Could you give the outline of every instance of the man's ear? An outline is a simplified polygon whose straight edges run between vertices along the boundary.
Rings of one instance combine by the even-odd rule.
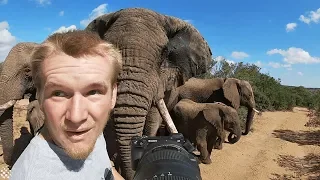
[[[114,107],[116,102],[117,92],[117,83],[114,83],[112,91],[112,110]]]

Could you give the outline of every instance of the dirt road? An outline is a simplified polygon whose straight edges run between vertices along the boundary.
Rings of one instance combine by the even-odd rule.
[[[256,116],[254,120],[253,129],[247,136],[243,136],[236,144],[223,143],[223,150],[213,150],[212,155],[212,164],[208,165],[200,164],[201,172],[203,180],[257,180],[294,179],[320,179],[320,128],[309,128],[304,126],[308,120],[307,114],[307,110],[302,108],[294,108],[294,112],[265,112],[260,116]],[[28,131],[21,136],[21,129],[25,130],[29,128],[25,118],[26,112],[25,108],[26,102],[22,101],[23,106],[15,110],[14,117],[14,124],[16,144],[26,142],[22,137],[28,137]],[[0,180],[7,179],[8,170],[1,155],[0,160]]]
[[[246,136],[244,136],[235,144],[230,144],[224,143],[223,150],[214,150],[211,156],[212,160],[212,164],[208,165],[200,164],[203,180],[243,180],[288,179],[320,179],[320,128],[310,128],[303,126],[308,122],[307,109],[301,108],[294,108],[294,112],[265,112],[260,116],[256,116],[253,127],[253,131]]]

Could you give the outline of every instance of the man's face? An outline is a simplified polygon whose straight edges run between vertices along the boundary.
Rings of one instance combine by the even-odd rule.
[[[111,79],[113,71],[113,66],[111,62],[99,56],[92,56],[76,59],[70,56],[64,54],[56,55],[44,60],[42,68],[43,72],[44,87],[42,92],[43,98],[41,106],[46,118],[45,122],[50,136],[55,144],[63,148],[70,157],[77,159],[82,159],[87,157],[93,149],[97,138],[102,132],[109,117],[109,115],[115,104],[117,90],[116,85],[111,84]]]

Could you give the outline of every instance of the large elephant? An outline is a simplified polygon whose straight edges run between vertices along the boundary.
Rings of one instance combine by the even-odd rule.
[[[248,111],[246,121],[246,126],[243,135],[247,135],[249,133],[252,123],[255,112],[260,112],[255,109],[255,101],[252,87],[248,81],[234,78],[214,78],[206,79],[194,78],[190,78],[185,84],[175,89],[175,92],[170,93],[173,95],[168,99],[167,107],[169,111],[175,106],[179,100],[184,99],[190,99],[196,102],[206,103],[221,102],[238,110],[240,105],[247,107]]]
[[[208,69],[212,56],[210,49],[207,43],[198,31],[191,25],[180,19],[160,14],[151,10],[139,8],[129,8],[120,10],[116,12],[103,15],[93,20],[86,28],[86,30],[97,32],[101,38],[114,44],[120,49],[123,57],[123,69],[118,78],[118,92],[116,104],[114,110],[114,123],[116,134],[117,144],[121,161],[122,176],[126,179],[132,179],[134,173],[131,166],[130,147],[130,141],[133,136],[141,136],[142,134],[147,114],[151,107],[159,105],[159,101],[164,98],[165,87],[160,77],[161,69],[174,68],[178,69],[181,81],[179,85],[181,85],[190,78],[205,73]]]
[[[222,149],[222,144],[224,141],[226,136],[224,130],[230,131],[228,138],[229,143],[235,143],[240,140],[241,134],[241,129],[240,122],[237,111],[233,108],[224,104],[219,102],[213,103],[198,103],[193,101],[189,99],[182,99],[176,104],[172,110],[172,117],[177,128],[180,134],[181,133],[188,139],[196,146],[200,153],[200,161],[206,164],[210,164],[211,160],[210,156],[213,148]]]
[[[35,98],[35,89],[32,80],[31,74],[30,61],[29,57],[34,49],[38,44],[36,43],[27,42],[25,43],[19,43],[12,48],[8,54],[8,55],[2,64],[2,69],[0,73],[0,128],[1,144],[2,142],[4,160],[6,164],[11,165],[11,160],[13,149],[13,123],[12,119],[13,111],[13,106],[17,100],[23,99],[25,94],[30,93],[34,95],[30,99]]]

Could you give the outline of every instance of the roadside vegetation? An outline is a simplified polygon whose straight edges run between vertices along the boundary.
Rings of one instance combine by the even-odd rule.
[[[210,69],[210,73],[205,74],[202,78],[211,78],[215,77],[230,78],[236,78],[245,80],[249,81],[252,86],[254,92],[256,104],[256,108],[260,111],[290,111],[296,106],[309,108],[310,112],[310,122],[306,125],[311,126],[317,125],[320,126],[320,89],[309,89],[302,86],[297,87],[281,85],[281,79],[276,79],[269,75],[261,72],[261,68],[253,64],[245,63],[241,62],[237,63],[228,63],[226,59],[223,59],[219,61],[213,59]],[[245,108],[240,108],[239,111],[240,117],[244,118],[242,114],[246,111]]]

